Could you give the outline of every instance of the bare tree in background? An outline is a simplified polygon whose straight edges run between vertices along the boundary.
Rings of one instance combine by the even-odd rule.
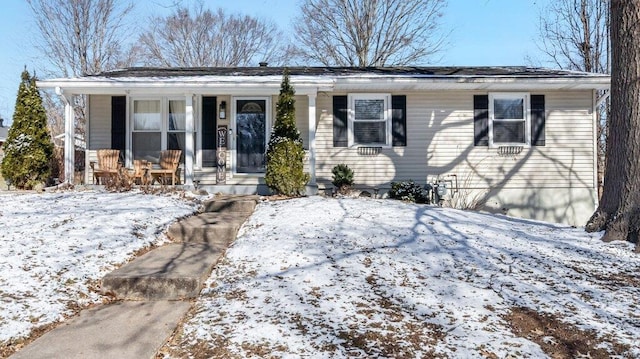
[[[442,11],[446,5],[446,0],[304,0],[301,5],[301,15],[294,21],[295,37],[299,43],[298,52],[302,60],[327,66],[368,66],[413,65],[426,63],[441,49],[445,36],[439,32],[439,23]]]
[[[124,56],[121,47],[127,35],[124,31],[124,21],[132,9],[132,5],[123,5],[117,0],[26,0],[32,10],[39,33],[37,45],[39,49],[52,66],[51,74],[66,77],[93,74],[118,67]]]
[[[143,33],[140,37],[139,45],[140,57],[145,65],[168,67],[243,66],[254,66],[263,61],[279,63],[284,62],[286,49],[282,46],[284,37],[274,24],[250,16],[229,14],[220,9],[214,12],[199,4],[191,10],[186,7],[178,7],[174,13],[166,17],[156,17],[151,20],[152,27]]]
[[[609,14],[609,0],[553,0],[540,14],[540,36],[539,49],[544,53],[547,60],[557,67],[564,69],[600,73],[610,73],[610,50],[609,35],[610,31]],[[604,102],[598,109],[599,120],[597,132],[598,146],[598,192],[600,198],[602,191],[606,154],[606,149],[608,102]]]
[[[121,46],[126,38],[125,20],[134,7],[117,0],[26,0],[32,11],[38,34],[35,38],[36,46],[48,64],[44,75],[50,77],[68,77],[99,73],[125,65],[124,59],[128,59]],[[54,139],[54,143],[59,146],[63,143],[58,135],[64,132],[63,105],[59,97],[50,92],[44,91],[43,100],[47,112],[50,131]],[[76,135],[84,139],[85,133],[85,106],[86,100],[84,96],[75,96],[74,101]],[[62,176],[65,171],[60,171]]]
[[[539,47],[546,54],[548,59],[556,66],[563,69],[601,73],[610,73],[609,56],[610,52],[609,35],[609,0],[556,0],[549,3],[548,8],[544,9],[540,17],[540,40]]]
[[[126,38],[125,19],[132,10],[132,5],[116,0],[26,0],[31,9],[38,32],[36,39],[36,46],[48,64],[44,75],[54,77],[71,77],[98,73],[125,65],[126,54],[121,46]],[[62,140],[58,135],[64,132],[63,105],[58,97],[50,92],[43,92],[43,99],[47,112],[50,129],[55,145],[61,146]],[[75,123],[77,136],[84,137],[85,131],[85,96],[77,96],[74,100]]]
[[[640,27],[640,0],[611,0],[610,14],[611,18],[612,69],[611,74],[611,108],[609,120],[610,130],[607,140],[607,158],[603,196],[598,208],[587,223],[586,229],[591,232],[605,230],[603,241],[622,240],[634,242],[636,251],[640,253],[640,101]]]

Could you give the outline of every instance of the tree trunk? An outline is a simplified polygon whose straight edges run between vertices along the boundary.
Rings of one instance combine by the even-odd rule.
[[[590,232],[604,230],[603,241],[626,240],[636,243],[636,251],[640,251],[638,240],[640,224],[640,50],[640,0],[611,0],[610,6],[611,22],[612,66],[611,87],[611,109],[609,121],[609,134],[607,140],[607,158],[605,170],[605,181],[602,199],[598,208],[586,225],[586,230]]]

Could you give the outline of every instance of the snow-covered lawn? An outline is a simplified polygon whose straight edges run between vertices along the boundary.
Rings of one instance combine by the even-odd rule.
[[[139,193],[116,194],[88,191],[86,192],[32,193],[0,192],[0,350],[5,345],[13,343],[28,335],[35,328],[61,320],[66,316],[74,313],[76,308],[104,300],[95,290],[100,279],[117,265],[127,261],[138,249],[167,240],[161,232],[177,218],[196,212],[198,201],[174,195],[146,195]]]
[[[435,357],[468,358],[546,357],[553,353],[558,357],[640,357],[640,257],[628,242],[602,243],[599,234],[586,234],[583,229],[492,215],[384,200],[311,198],[261,203],[243,227],[239,236],[211,277],[196,305],[192,316],[163,352],[168,357],[311,357],[315,358],[356,357]],[[547,350],[534,342],[534,336]]]
[[[513,218],[384,200],[313,198],[262,202],[241,230],[238,238],[214,272],[188,320],[162,351],[167,357],[223,358],[244,357],[480,357],[491,358],[556,356],[598,358],[620,353],[622,357],[640,357],[640,257],[627,242],[604,243],[581,229]],[[195,212],[200,200],[177,195],[113,194],[87,191],[38,194],[0,193],[0,348],[29,334],[32,329],[60,320],[80,306],[103,301],[94,288],[103,276],[142,247],[166,241],[161,233],[174,219]]]

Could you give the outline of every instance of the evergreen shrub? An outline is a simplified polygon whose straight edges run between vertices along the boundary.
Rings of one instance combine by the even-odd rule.
[[[354,174],[353,170],[349,168],[346,164],[339,164],[334,166],[332,170],[332,184],[337,188],[340,193],[345,194],[350,190],[354,182]]]
[[[7,139],[3,146],[4,154],[1,166],[3,176],[7,182],[19,189],[31,189],[40,184],[46,183],[50,176],[51,170],[51,165],[54,149],[53,143],[48,129],[46,112],[44,108],[42,98],[36,85],[36,79],[25,70],[22,74],[15,106],[12,125],[9,129]]]
[[[391,183],[391,189],[388,193],[389,198],[412,202],[419,203],[430,203],[429,191],[424,188],[412,180],[408,180],[410,181],[394,182]]]
[[[267,185],[274,193],[289,196],[299,196],[305,193],[305,187],[309,180],[310,176],[304,172],[304,150],[300,133],[296,127],[295,118],[295,92],[290,83],[288,71],[285,70],[276,107],[276,118],[267,149],[267,166],[265,176],[265,181]]]

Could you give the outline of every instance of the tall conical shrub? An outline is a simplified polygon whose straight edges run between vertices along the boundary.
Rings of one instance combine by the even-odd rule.
[[[295,104],[295,92],[290,83],[288,70],[285,69],[276,108],[276,118],[268,145],[267,154],[267,165],[265,177],[265,182],[274,193],[289,196],[301,196],[305,191],[305,187],[309,179],[309,175],[303,171],[304,151],[301,135],[296,127]]]
[[[44,182],[48,179],[51,170],[50,166],[54,148],[48,128],[46,114],[40,94],[36,85],[36,80],[26,69],[22,74],[17,96],[12,125],[9,129],[7,139],[3,146],[5,156],[2,161],[2,169],[3,177],[13,186],[20,189],[31,189],[35,186]]]

